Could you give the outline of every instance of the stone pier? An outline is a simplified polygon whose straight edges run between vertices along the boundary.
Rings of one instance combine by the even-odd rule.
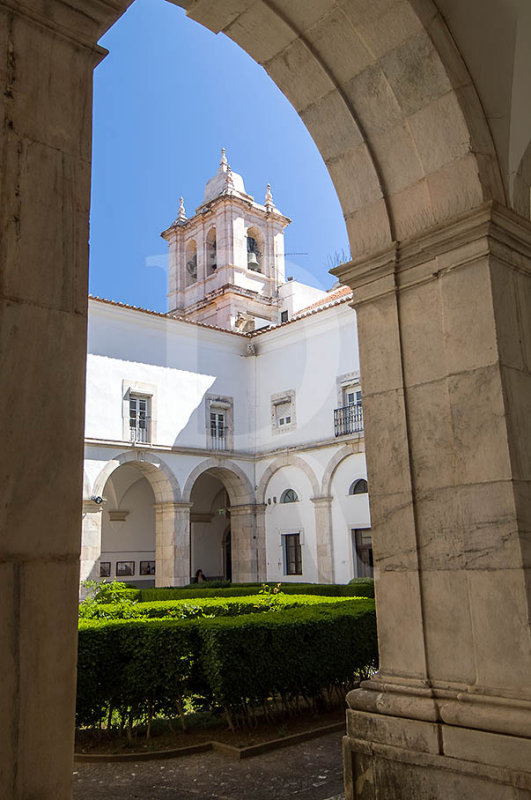
[[[515,798],[531,798],[531,644],[529,618],[531,591],[531,224],[491,202],[375,258],[353,262],[334,271],[353,287],[359,326],[379,629],[380,672],[350,695],[345,756],[349,800],[432,798]]]

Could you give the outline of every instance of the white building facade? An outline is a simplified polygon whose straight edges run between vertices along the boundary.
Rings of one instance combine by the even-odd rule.
[[[161,314],[97,299],[90,299],[87,387],[82,579],[106,577],[129,581],[140,586],[186,585],[200,568],[207,577],[246,581],[276,581],[343,582],[373,573],[356,326],[349,290],[341,289],[327,293],[285,278],[283,231],[290,220],[275,209],[269,186],[263,206],[246,193],[242,178],[231,171],[223,151],[219,170],[207,185],[203,203],[188,220],[182,202],[175,223],[162,234],[170,248],[169,313]]]

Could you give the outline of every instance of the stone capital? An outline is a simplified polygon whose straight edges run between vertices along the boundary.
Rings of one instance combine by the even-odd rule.
[[[355,308],[384,296],[397,293],[423,283],[436,280],[446,273],[492,256],[515,269],[531,275],[531,222],[511,211],[491,201],[407,240],[393,243],[391,247],[377,253],[360,257],[334,268],[331,272],[343,283],[351,287],[355,292],[351,307]]]
[[[128,8],[133,0],[70,0],[66,2],[55,0],[3,0],[2,6],[8,12],[23,18],[30,24],[49,31],[50,36],[70,40],[92,52],[95,67],[108,52],[97,44],[100,38]]]
[[[231,516],[249,514],[253,514],[260,510],[265,510],[266,507],[265,504],[241,504],[232,506],[230,506],[229,510]]]
[[[327,506],[331,505],[334,498],[331,496],[319,496],[310,498],[312,503],[319,507],[320,506]]]
[[[152,504],[155,510],[171,510],[184,512],[189,511],[192,507],[194,503],[188,502],[160,502]]]

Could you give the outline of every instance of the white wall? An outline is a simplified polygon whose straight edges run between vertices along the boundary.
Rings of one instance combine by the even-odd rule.
[[[348,494],[351,484],[358,478],[367,478],[366,471],[365,459],[363,454],[356,454],[348,457],[339,464],[333,476],[330,494],[334,499],[332,505],[332,525],[334,545],[334,565],[336,582],[345,583],[357,576],[353,549],[352,534],[352,529],[370,528],[370,521],[369,500],[367,494],[353,495]]]
[[[313,493],[311,483],[302,470],[294,467],[284,467],[273,475],[266,489],[265,498],[266,504],[266,545],[267,577],[268,581],[294,582],[317,582],[317,553],[315,531],[315,517],[314,506],[311,500]],[[302,575],[289,576],[284,574],[282,542],[282,533],[301,533]],[[289,488],[295,489],[300,501],[284,505],[279,503],[283,491]]]
[[[334,410],[337,406],[337,380],[339,376],[359,370],[359,363],[355,317],[354,311],[345,304],[308,317],[253,338],[259,353],[256,366],[256,447],[282,447],[326,439],[334,439]],[[296,429],[286,432],[274,432],[271,420],[271,396],[289,390],[296,390]]]

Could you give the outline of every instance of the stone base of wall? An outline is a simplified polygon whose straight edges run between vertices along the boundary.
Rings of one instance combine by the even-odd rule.
[[[431,722],[353,710],[347,710],[347,735],[344,740],[345,800],[477,800],[531,800],[531,739]]]

